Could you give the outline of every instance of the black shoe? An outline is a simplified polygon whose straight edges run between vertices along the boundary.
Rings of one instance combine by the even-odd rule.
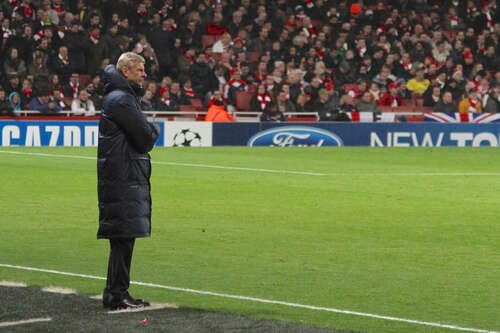
[[[137,305],[141,305],[145,307],[150,306],[150,303],[141,299],[135,299],[127,292],[126,296],[125,296],[124,300],[127,300],[129,303]]]
[[[136,309],[143,308],[146,306],[142,303],[140,303],[138,304],[130,302],[130,300],[124,299],[118,303],[112,304],[111,304],[108,306],[105,305],[105,308],[107,308],[112,311],[119,310],[132,309]]]

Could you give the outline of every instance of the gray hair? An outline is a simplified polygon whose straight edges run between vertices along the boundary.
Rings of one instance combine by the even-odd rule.
[[[120,70],[124,67],[126,67],[130,68],[134,65],[138,63],[145,63],[145,59],[140,55],[136,53],[132,52],[128,52],[121,54],[121,55],[118,60],[116,66],[118,70]]]

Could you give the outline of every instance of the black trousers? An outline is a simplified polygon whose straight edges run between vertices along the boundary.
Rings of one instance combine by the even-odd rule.
[[[128,294],[128,290],[130,282],[130,270],[133,250],[135,242],[135,238],[117,238],[115,239],[110,239],[110,251],[107,278],[106,289],[104,290],[103,299],[104,303],[117,303],[123,300]]]

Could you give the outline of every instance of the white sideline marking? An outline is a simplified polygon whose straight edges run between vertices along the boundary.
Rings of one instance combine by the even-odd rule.
[[[207,165],[203,164],[180,163],[174,162],[152,161],[153,164],[168,165],[178,166],[197,167],[209,168],[222,169],[226,169],[242,171],[266,172],[269,173],[292,174],[302,175],[321,176],[327,176],[328,174],[319,173],[288,170],[265,169],[257,168],[230,167],[228,166]]]
[[[449,176],[461,176],[465,177],[470,176],[486,176],[490,177],[495,176],[500,176],[500,172],[423,172],[404,172],[368,173],[333,173],[327,174],[323,173],[288,170],[267,169],[224,166],[174,162],[158,161],[151,161],[152,164],[207,168],[222,169],[242,171],[263,172],[269,173],[288,174],[319,176],[339,176],[343,177],[348,176],[356,176],[379,177],[383,176],[388,177],[398,176],[407,177],[426,177]],[[96,160],[96,157],[73,155],[58,154],[36,153],[13,151],[8,151],[0,150],[0,153],[5,153],[23,155],[27,155],[47,157],[55,157],[81,159]]]
[[[2,280],[1,282],[0,280],[0,286],[7,287],[27,287],[27,284],[23,283]]]
[[[8,322],[2,322],[0,323],[0,327],[4,327],[20,325],[35,323],[42,322],[47,322],[52,320],[52,318],[33,318],[35,319],[24,320]]]
[[[330,176],[370,176],[383,177],[381,176],[391,177],[396,176],[413,177],[430,176],[428,177],[439,176],[491,176],[500,176],[500,173],[490,172],[419,172],[395,172],[393,173],[389,172],[384,173],[341,173],[327,174]]]
[[[191,293],[221,297],[241,300],[262,303],[281,305],[291,307],[300,308],[319,311],[323,311],[378,319],[390,321],[402,322],[419,325],[426,326],[444,328],[453,330],[480,333],[500,333],[499,331],[460,327],[460,326],[436,323],[381,315],[332,308],[331,308],[308,305],[251,297],[197,290],[193,289],[176,287],[150,283],[131,281],[131,284],[143,286]],[[18,269],[63,275],[77,277],[100,280],[106,280],[106,278],[104,277],[51,270],[29,267],[4,264],[0,264],[0,267]]]
[[[77,293],[74,289],[57,287],[50,286],[48,287],[42,288],[41,291],[45,292],[63,294],[67,294],[65,295],[73,294],[77,294]]]
[[[151,305],[147,307],[138,308],[132,309],[127,309],[117,310],[107,311],[108,314],[117,314],[121,313],[138,312],[150,311],[154,310],[158,310],[162,309],[169,308],[177,309],[179,307],[177,305],[165,303],[151,303]]]
[[[206,168],[223,169],[242,171],[263,172],[269,173],[290,174],[304,175],[317,176],[327,176],[327,174],[311,172],[306,172],[290,170],[263,169],[257,168],[251,168],[237,167],[225,166],[211,165],[201,164],[183,163],[175,162],[155,161],[151,161],[152,164],[169,165],[175,166],[196,167]],[[0,153],[5,153],[23,155],[27,155],[49,157],[56,157],[69,158],[84,159],[95,160],[98,158],[94,157],[73,155],[38,153],[23,152],[13,151],[6,151],[0,150]]]

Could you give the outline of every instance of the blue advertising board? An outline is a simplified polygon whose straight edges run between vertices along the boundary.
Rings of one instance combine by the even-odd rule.
[[[67,121],[33,120],[0,120],[0,146],[81,146],[90,147],[97,146],[98,134],[98,121]],[[162,130],[162,134],[156,145],[163,144],[163,122],[158,122]]]
[[[296,146],[304,147],[313,146],[361,146],[384,147],[405,147],[474,146],[500,146],[500,123],[328,123],[244,123],[158,122],[162,132],[156,143],[157,146],[275,146],[279,147]],[[98,135],[98,121],[30,120],[0,120],[0,146],[83,146],[92,147],[97,145]],[[182,142],[177,143],[179,135],[185,132],[193,136],[197,140],[190,140],[186,137]]]
[[[448,146],[498,146],[500,142],[500,124],[492,123],[479,124],[465,123],[444,124],[440,123],[324,123],[243,123],[239,124],[219,123],[213,123],[213,146],[223,145],[274,146],[361,146],[384,147],[414,147],[425,146],[429,147]]]

